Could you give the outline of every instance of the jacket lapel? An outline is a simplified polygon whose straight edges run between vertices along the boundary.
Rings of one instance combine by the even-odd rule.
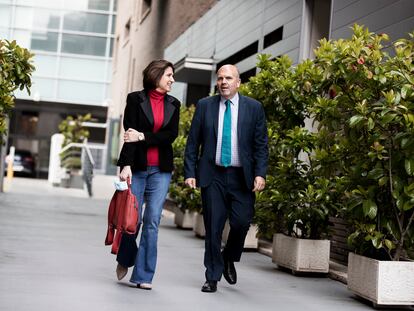
[[[141,108],[143,111],[149,122],[152,127],[154,126],[154,120],[151,105],[150,101],[148,96],[144,93],[144,92],[140,94],[140,96],[142,100],[140,104]]]
[[[218,133],[218,126],[219,112],[220,96],[216,96],[216,98],[214,98],[212,105],[212,116],[214,131],[216,139],[218,136],[217,131]]]
[[[168,123],[173,115],[174,111],[176,108],[173,103],[174,99],[170,96],[166,95],[164,98],[164,118],[162,127],[165,127]]]
[[[244,102],[244,98],[243,96],[239,94],[239,103],[238,112],[237,129],[237,133],[239,146],[241,146],[242,142],[242,138],[243,136],[241,135],[242,131],[242,125],[245,123],[243,122],[246,114]]]

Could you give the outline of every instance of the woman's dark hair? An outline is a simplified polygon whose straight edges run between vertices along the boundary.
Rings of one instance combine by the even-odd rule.
[[[174,67],[172,63],[165,60],[153,60],[143,71],[143,86],[145,90],[149,90],[154,89],[157,87],[160,80],[165,71],[168,67],[171,67],[174,73]]]

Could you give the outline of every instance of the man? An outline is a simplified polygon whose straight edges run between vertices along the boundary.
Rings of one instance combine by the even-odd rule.
[[[266,122],[263,107],[258,101],[238,94],[240,82],[238,69],[232,65],[224,65],[217,71],[217,85],[220,95],[201,99],[197,104],[187,142],[185,153],[185,182],[187,186],[194,188],[199,185],[201,189],[204,222],[206,231],[204,260],[206,281],[202,287],[202,292],[216,292],[217,284],[223,274],[228,283],[234,284],[238,281],[234,262],[239,262],[244,245],[244,241],[254,214],[255,191],[264,190],[268,155]],[[229,220],[230,230],[226,246],[221,253],[221,236],[227,217]]]

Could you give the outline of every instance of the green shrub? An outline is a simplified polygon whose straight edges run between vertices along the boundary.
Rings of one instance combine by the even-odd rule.
[[[3,144],[4,135],[7,130],[7,126],[6,121],[14,105],[14,99],[13,92],[17,89],[23,90],[25,88],[30,95],[31,80],[31,76],[35,68],[32,61],[34,55],[28,50],[17,45],[16,41],[11,42],[6,40],[0,39],[0,144]]]

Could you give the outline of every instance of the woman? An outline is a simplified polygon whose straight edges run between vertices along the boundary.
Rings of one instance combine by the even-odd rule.
[[[170,62],[163,60],[154,60],[143,70],[143,82],[144,90],[128,94],[123,123],[125,131],[124,136],[124,142],[117,165],[121,168],[119,178],[124,181],[131,181],[131,191],[136,195],[141,213],[142,229],[138,250],[136,250],[135,236],[123,235],[117,258],[118,264],[116,272],[120,281],[127,273],[128,267],[134,265],[130,282],[137,284],[138,288],[150,290],[152,286],[152,282],[155,271],[157,258],[157,246],[158,228],[164,203],[168,190],[173,168],[173,155],[172,144],[178,134],[180,102],[175,98],[166,94],[171,88],[173,82],[174,67]],[[145,200],[145,210],[141,210]]]

